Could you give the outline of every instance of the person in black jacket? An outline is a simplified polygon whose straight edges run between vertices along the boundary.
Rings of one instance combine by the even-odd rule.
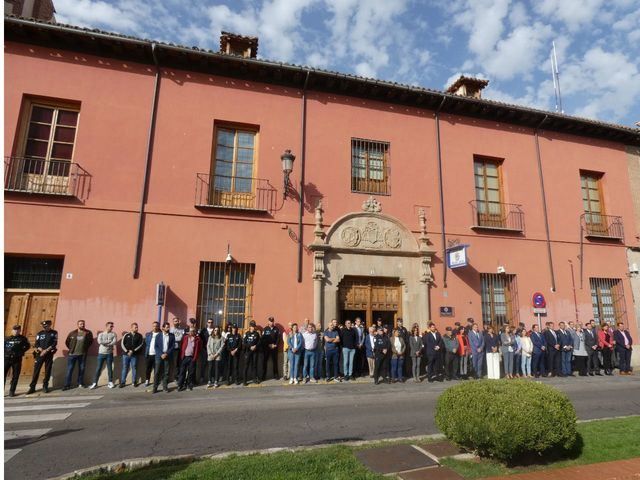
[[[270,358],[271,359],[273,368],[273,380],[279,380],[278,359],[278,346],[282,337],[282,333],[274,323],[275,321],[274,317],[268,317],[268,325],[263,330],[260,347],[262,352],[262,367],[261,378],[263,382],[266,378],[267,365]]]
[[[231,325],[230,333],[227,334],[225,341],[226,365],[227,385],[231,385],[232,379],[238,385],[240,384],[239,371],[239,366],[242,347],[242,339],[238,331],[237,325]]]
[[[256,323],[252,320],[249,324],[249,330],[245,332],[243,340],[244,352],[244,370],[243,381],[245,386],[248,385],[248,372],[250,369],[256,385],[260,383],[257,370],[257,358],[261,335],[256,329]]]
[[[67,364],[67,370],[65,378],[65,382],[62,391],[70,390],[72,376],[75,365],[78,364],[78,387],[85,387],[84,382],[84,376],[87,352],[93,342],[93,335],[91,331],[86,329],[84,320],[78,320],[77,325],[78,328],[71,331],[68,335],[65,341],[65,345],[68,349]]]
[[[201,350],[200,350],[198,362],[200,366],[199,375],[199,384],[205,384],[205,376],[209,380],[210,366],[207,357],[207,348],[208,340],[214,329],[214,320],[210,318],[207,321],[207,326],[201,329],[198,333],[200,340]]]
[[[30,387],[27,394],[35,393],[35,389],[40,372],[43,365],[45,366],[45,372],[43,380],[43,393],[49,393],[48,385],[50,380],[54,354],[57,350],[58,337],[58,333],[51,328],[52,320],[46,320],[42,322],[43,329],[36,336],[34,355],[35,359],[34,371]]]
[[[132,383],[134,387],[138,387],[137,374],[137,365],[138,355],[144,351],[145,343],[143,336],[138,331],[138,324],[134,322],[131,325],[131,330],[123,335],[121,342],[122,354],[122,369],[119,388],[125,388],[126,380],[130,366],[132,375]]]
[[[546,328],[543,334],[547,346],[546,353],[546,363],[548,375],[553,376],[561,375],[560,369],[561,361],[561,346],[560,339],[557,332],[553,329],[554,325],[553,322],[546,322]]]
[[[374,353],[375,357],[374,372],[374,383],[379,385],[379,378],[382,376],[387,383],[390,383],[389,375],[389,371],[386,359],[390,355],[391,347],[389,339],[383,333],[383,329],[380,328],[376,330],[376,336],[374,342]]]
[[[14,397],[21,370],[22,359],[26,351],[29,350],[30,346],[28,339],[21,334],[21,325],[15,325],[12,329],[12,335],[5,338],[4,346],[5,372],[5,385],[9,369],[12,369],[12,377],[10,385],[9,396]]]
[[[427,377],[429,382],[433,382],[435,380],[441,380],[442,360],[442,352],[444,351],[442,338],[440,334],[437,330],[435,325],[432,321],[428,326],[429,330],[423,336],[423,342],[425,354],[427,361]]]
[[[343,370],[345,381],[348,381],[353,378],[354,361],[357,345],[357,333],[356,329],[352,327],[351,320],[345,320],[345,328],[340,331],[340,335],[342,348],[343,362]]]

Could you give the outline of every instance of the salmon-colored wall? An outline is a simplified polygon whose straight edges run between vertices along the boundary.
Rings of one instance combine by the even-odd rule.
[[[298,157],[290,180],[299,191],[301,154],[301,92],[282,87],[163,68],[147,200],[139,279],[134,279],[132,273],[153,86],[153,67],[8,42],[5,47],[5,155],[12,154],[21,103],[25,95],[37,95],[80,102],[81,110],[74,160],[91,174],[91,191],[83,202],[10,194],[5,195],[5,248],[7,253],[65,255],[64,273],[73,273],[73,279],[63,278],[55,328],[64,336],[83,317],[94,332],[111,319],[119,333],[136,320],[144,331],[155,317],[154,285],[163,280],[171,288],[165,318],[195,316],[200,261],[224,261],[228,245],[236,261],[255,264],[253,315],[260,324],[271,314],[282,324],[313,317],[312,254],[303,251],[303,283],[297,283],[297,246],[286,229],[297,231],[299,202],[292,198],[282,201],[281,153],[290,148]],[[307,108],[306,180],[303,242],[308,245],[313,239],[313,205],[322,196],[326,229],[344,214],[360,210],[368,195],[350,192],[350,139],[354,137],[390,142],[391,195],[378,197],[384,213],[397,218],[418,236],[418,208],[426,207],[428,234],[436,252],[430,314],[440,326],[481,316],[479,273],[494,273],[500,264],[517,276],[520,320],[531,324],[531,296],[536,290],[546,294],[550,319],[556,321],[592,318],[589,277],[623,278],[629,323],[636,335],[624,244],[585,241],[583,274],[581,283],[579,217],[582,212],[579,170],[603,172],[606,213],[623,217],[626,244],[636,243],[630,189],[623,145],[543,131],[540,140],[556,286],[552,293],[540,185],[533,130],[510,125],[444,114],[440,122],[447,240],[456,239],[469,245],[470,266],[448,272],[444,287],[435,119],[431,111],[310,91]],[[195,208],[196,174],[210,172],[214,122],[239,122],[259,127],[256,176],[267,180],[277,190],[276,209],[262,214]],[[522,205],[526,225],[524,236],[472,231],[470,200],[474,199],[473,155],[503,158],[504,202]],[[444,305],[455,307],[455,318],[439,319],[438,308]]]

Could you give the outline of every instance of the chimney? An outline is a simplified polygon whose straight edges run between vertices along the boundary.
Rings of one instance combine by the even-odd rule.
[[[222,31],[220,38],[220,53],[241,56],[245,58],[256,58],[258,47],[258,38],[254,37],[244,36],[233,33]]]
[[[451,93],[457,95],[475,98],[481,98],[481,92],[488,84],[490,81],[461,75],[457,80],[446,89],[446,93]]]

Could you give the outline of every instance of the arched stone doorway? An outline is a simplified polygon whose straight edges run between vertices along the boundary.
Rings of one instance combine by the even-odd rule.
[[[426,232],[426,222],[423,210],[419,211],[420,233],[419,239],[396,218],[381,213],[381,204],[371,197],[363,204],[363,211],[349,213],[336,220],[325,234],[322,224],[322,205],[316,208],[315,240],[309,247],[314,253],[314,322],[323,327],[333,318],[339,319],[345,307],[353,312],[366,311],[367,321],[373,320],[374,311],[393,311],[393,319],[401,314],[407,326],[417,322],[423,329],[430,319],[429,290],[432,281],[431,266],[434,250],[430,247]],[[355,301],[347,302],[344,296],[358,292],[345,293],[345,285],[353,284],[353,278],[361,282],[363,293],[367,287],[370,297],[358,309]],[[390,305],[394,302],[382,302],[370,296],[375,292],[387,294],[395,280],[397,288],[399,305],[395,311],[386,306],[382,309],[381,304]]]

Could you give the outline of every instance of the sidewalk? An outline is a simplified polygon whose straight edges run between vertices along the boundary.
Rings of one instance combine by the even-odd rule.
[[[489,477],[483,480],[502,480],[506,479],[515,480],[552,480],[556,479],[569,480],[636,480],[640,479],[640,458],[624,460],[586,465],[556,469],[550,469],[521,474],[517,474],[503,477]]]

